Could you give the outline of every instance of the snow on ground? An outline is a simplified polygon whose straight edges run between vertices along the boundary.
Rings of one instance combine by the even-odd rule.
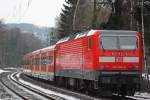
[[[45,93],[50,94],[56,95],[64,98],[70,100],[80,100],[80,99],[70,96],[66,95],[53,91],[46,89],[43,88],[39,86],[35,85],[33,85],[33,84],[23,80],[20,78],[19,77],[20,77],[20,73],[19,73],[16,75],[18,78],[18,81],[22,82],[22,83],[34,88],[39,90]],[[12,75],[10,76],[14,79],[12,76]]]
[[[18,68],[10,67],[8,67],[6,68],[3,69],[16,69]]]
[[[42,88],[42,87],[35,85],[32,84],[28,82],[21,79],[19,79],[20,75],[20,73],[19,73],[15,76],[17,76],[20,82],[22,82],[22,83],[32,87],[38,89],[43,92],[50,94],[58,95],[59,96],[65,98],[69,100],[80,100],[78,98],[74,98],[74,97],[62,94],[57,92]],[[137,93],[136,92],[134,96],[130,96],[128,97],[134,99],[139,100],[150,100],[150,94],[145,92],[142,93],[138,92]],[[144,78],[147,76],[144,74],[142,74],[142,77]],[[150,76],[149,77],[150,79]]]
[[[8,71],[7,71],[0,69],[0,74],[4,72],[10,72]]]
[[[138,92],[133,96],[137,97],[141,97],[140,100],[150,100],[150,94],[145,92],[141,93]]]
[[[127,97],[138,100],[150,100],[150,94],[145,92],[141,93],[139,92],[137,92],[133,95],[135,96],[127,96]]]
[[[15,76],[17,76],[17,78],[19,78],[21,73],[19,73]]]
[[[147,74],[143,73],[142,76],[142,78],[147,80]],[[150,75],[148,75],[148,78],[150,82]]]

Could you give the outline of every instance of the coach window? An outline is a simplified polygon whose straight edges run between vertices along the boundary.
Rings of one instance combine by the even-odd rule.
[[[29,59],[28,64],[31,65],[32,65],[32,63],[31,59]]]
[[[38,57],[37,60],[37,64],[39,67],[40,62],[39,64],[40,59]]]
[[[30,65],[34,65],[34,59],[32,58],[31,62],[32,64]]]
[[[43,67],[43,56],[41,59],[41,64]]]
[[[33,60],[33,65],[35,65],[35,57]]]
[[[49,57],[48,62],[48,64],[51,64],[53,61],[53,56],[49,56],[48,59]]]
[[[44,58],[43,56],[41,60],[42,64],[41,62],[42,66],[44,66]]]
[[[39,67],[40,63],[39,62],[40,60],[41,59],[37,58],[37,64]]]
[[[36,65],[36,58],[34,58],[34,65]]]
[[[44,58],[42,56],[41,63],[42,67],[44,64]]]
[[[37,57],[35,60],[35,64],[37,67]]]
[[[36,65],[38,65],[38,58],[36,58]]]
[[[26,62],[26,65],[29,65],[29,60],[26,60],[25,64]]]
[[[30,60],[27,60],[26,63],[28,65],[30,65]]]
[[[43,57],[42,61],[43,59],[43,66],[45,66],[45,58]]]
[[[46,57],[44,57],[43,60],[43,66],[46,66]]]
[[[42,63],[41,60],[43,59],[39,58],[39,65],[40,67]]]

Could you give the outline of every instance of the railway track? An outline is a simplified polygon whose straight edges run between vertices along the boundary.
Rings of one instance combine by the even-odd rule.
[[[15,90],[10,87],[11,86],[6,85],[6,83],[5,83],[2,81],[1,80],[2,85],[8,89],[15,94],[21,99],[24,100],[28,100],[28,98],[15,91]]]
[[[58,87],[54,86],[51,86],[51,85],[41,81],[34,79],[31,78],[23,75],[21,73],[20,77],[24,79],[23,77],[29,78],[30,79],[25,79],[25,81],[27,81],[31,82],[31,83],[36,85],[43,84],[39,86],[45,88],[47,88],[52,90],[61,92],[63,94],[67,94],[78,98],[82,100],[141,100],[138,98],[144,98],[139,96],[137,97],[131,97],[133,96],[127,97],[129,96],[123,97],[115,95],[114,95],[110,97],[96,97],[92,95],[88,94],[81,93],[77,91],[73,91]],[[150,100],[150,98],[146,98],[145,96],[146,100]],[[56,88],[59,88],[57,91]],[[136,98],[138,99],[135,99]]]
[[[9,74],[11,73],[5,73],[1,74],[1,81],[0,83],[1,87],[4,87],[0,89],[0,91],[2,91],[4,92],[2,92],[4,97],[0,99],[4,99],[9,98],[9,100],[65,100],[64,98],[52,95],[48,95],[44,93],[40,92],[42,91],[37,91],[37,90],[30,87],[24,86],[26,85],[19,83],[21,82],[18,82],[11,77],[10,76]],[[5,92],[6,88],[7,88],[7,89],[10,93],[9,93]],[[13,94],[14,95],[10,94],[13,93]],[[13,75],[15,75],[14,73]]]
[[[150,97],[137,96],[130,96],[127,98],[131,98],[137,100],[150,100]]]
[[[10,93],[9,89],[4,85],[3,84],[0,80],[0,100],[3,99],[1,100],[6,99],[12,99],[17,100],[19,98],[14,94]]]
[[[64,98],[60,97],[56,95],[51,94],[51,95],[41,91],[38,89],[32,87],[24,84],[16,80],[17,77],[16,76],[17,73],[14,73],[10,76],[9,77],[12,81],[25,88],[33,92],[46,98],[49,100],[67,100]]]
[[[8,73],[4,73],[6,74],[3,74],[1,78],[0,86],[0,88],[2,84],[4,88],[5,87],[15,94],[15,96],[15,98],[13,98],[14,96],[13,96],[9,94],[4,94],[5,98],[12,98],[14,99],[10,99],[13,100],[47,100],[45,99],[50,100],[66,100],[65,98],[57,96],[57,95],[52,94],[48,94],[44,92],[41,91],[41,90],[31,87],[33,86],[26,85],[19,81],[19,79],[22,75],[23,74],[19,75],[19,73],[14,73],[10,75]],[[51,87],[50,85],[47,86],[47,84],[40,81],[37,82],[37,80],[32,80],[36,82],[34,83],[39,83],[41,84],[42,82],[42,89],[45,85],[46,87],[46,88],[52,90],[61,92],[63,95],[64,93],[78,98],[81,100],[141,100],[142,99],[146,100],[150,100],[150,98],[149,97],[137,96],[138,95],[134,96],[129,96],[123,97],[115,95],[114,95],[111,97],[92,97],[91,95],[87,94],[79,93],[64,89],[58,87],[59,89],[57,91],[55,86],[51,86],[54,87],[50,89],[48,86],[50,86]],[[1,91],[2,91],[1,87],[0,90]],[[32,79],[29,77],[28,77],[28,78]],[[22,87],[24,88],[19,88]],[[24,91],[27,90],[29,91]],[[33,82],[32,84],[34,84]],[[36,93],[36,97],[35,95]],[[70,100],[69,98],[68,100]]]
[[[34,97],[30,95],[32,94],[30,94],[26,92],[22,89],[20,88],[9,80],[7,76],[10,74],[8,73],[3,73],[1,76],[1,83],[2,87],[4,87],[3,89],[4,91],[7,87],[7,91],[11,91],[10,92],[14,94],[12,95],[13,94],[8,94],[10,95],[9,99],[14,99],[15,96],[15,99],[22,100],[29,100],[30,99],[37,100],[35,99],[40,100]],[[6,99],[4,96],[3,99]]]
[[[150,100],[150,97],[145,97],[138,95],[140,96],[134,95],[136,96],[128,96],[124,97],[116,95],[114,95],[110,97],[96,97],[92,95],[88,94],[84,94],[79,92],[79,93],[75,91],[76,92],[73,91],[61,88],[61,89],[56,90],[56,91],[62,92],[69,95],[79,98],[82,100],[144,100],[142,99],[146,100]],[[37,85],[42,84],[41,87],[44,87],[49,89],[50,88],[55,91],[55,87],[56,89],[57,87],[49,85],[44,82],[44,83],[38,80],[34,79],[32,79],[29,77],[23,76],[30,79],[25,80],[27,79],[24,80],[31,82],[32,80],[32,83]],[[37,80],[38,82],[40,84],[37,84]],[[19,76],[22,77],[22,76],[23,75]]]
[[[48,84],[45,82],[40,81],[35,79],[35,80],[26,76],[25,77],[29,79],[28,81],[24,80],[28,83],[30,83],[35,85],[39,87],[42,87],[42,89],[46,89],[52,91],[54,91],[58,93],[66,96],[70,96],[70,97],[66,99],[68,100],[72,100],[73,97],[73,100],[104,100],[102,99],[101,99],[89,96],[85,94],[79,93],[65,89],[59,87],[53,86],[55,85]],[[24,79],[23,80],[25,79],[22,77],[22,74],[19,76]],[[18,76],[17,74],[16,76]]]

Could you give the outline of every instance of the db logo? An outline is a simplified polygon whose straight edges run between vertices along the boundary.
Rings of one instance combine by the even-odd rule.
[[[123,62],[123,57],[116,57],[115,61],[118,62]]]

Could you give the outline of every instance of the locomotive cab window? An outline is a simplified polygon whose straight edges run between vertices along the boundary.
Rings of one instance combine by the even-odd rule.
[[[136,36],[113,36],[109,35],[111,36],[101,36],[99,42],[100,42],[99,45],[100,43],[100,47],[102,50],[106,49],[104,50],[136,50],[138,47],[138,40]]]

